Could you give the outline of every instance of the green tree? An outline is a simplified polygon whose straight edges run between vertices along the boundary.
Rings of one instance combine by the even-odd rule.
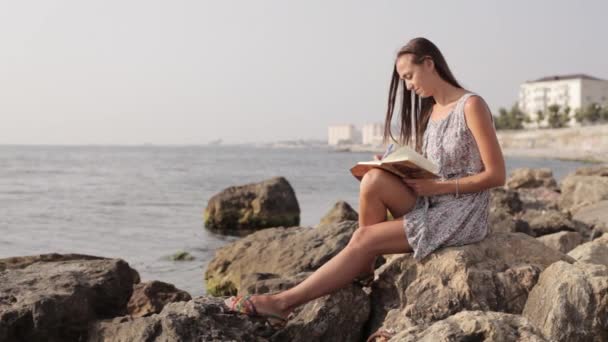
[[[536,114],[536,122],[538,125],[540,127],[545,119],[544,111],[538,110]]]
[[[579,109],[575,115],[576,120],[581,123],[595,123],[604,119],[604,114],[602,108],[597,103],[593,103],[583,108]]]
[[[547,118],[549,127],[554,128],[561,128],[567,125],[569,120],[568,113],[571,110],[567,107],[562,112],[560,105],[554,104],[547,107]]]
[[[495,125],[497,130],[504,129],[523,129],[523,123],[530,121],[526,114],[521,111],[516,102],[508,112],[505,108],[500,108],[498,117],[495,120]]]

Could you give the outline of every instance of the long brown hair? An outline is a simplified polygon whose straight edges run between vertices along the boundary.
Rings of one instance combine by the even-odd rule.
[[[418,109],[418,104],[414,104],[415,109],[412,113],[412,91],[407,90],[405,80],[401,80],[397,70],[395,62],[393,69],[389,92],[387,113],[386,114],[383,141],[385,144],[388,140],[397,141],[393,136],[391,130],[391,124],[397,95],[400,84],[403,89],[402,93],[400,134],[398,142],[401,144],[411,144],[413,139],[412,134],[412,116],[419,112],[421,117],[415,117],[415,140],[416,144],[415,149],[420,153],[422,149],[422,136],[428,124],[432,107],[435,102],[433,97],[422,98]],[[414,38],[399,50],[395,59],[396,62],[401,56],[408,54],[413,55],[413,63],[419,65],[426,59],[430,58],[434,63],[436,71],[441,78],[455,87],[462,88],[451,72],[442,54],[435,44],[425,38]]]

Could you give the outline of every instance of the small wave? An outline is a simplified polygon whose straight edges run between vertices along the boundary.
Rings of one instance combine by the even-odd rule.
[[[98,202],[98,204],[106,206],[125,206],[128,204],[124,201],[101,201],[103,202]]]
[[[192,203],[179,203],[159,202],[142,202],[137,204],[137,206],[148,207],[146,206],[153,207],[187,207],[192,205]]]

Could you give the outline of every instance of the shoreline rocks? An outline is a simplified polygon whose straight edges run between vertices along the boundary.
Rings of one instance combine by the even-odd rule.
[[[284,226],[297,226],[300,221],[300,209],[293,189],[287,180],[283,177],[276,177],[257,183],[253,183],[240,186],[232,186],[213,196],[209,201],[204,213],[204,224],[207,229],[236,235],[240,231],[247,232],[271,227]]]

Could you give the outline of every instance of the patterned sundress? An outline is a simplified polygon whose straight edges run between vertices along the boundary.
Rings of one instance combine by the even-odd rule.
[[[488,232],[489,202],[490,198],[489,189],[480,192],[460,194],[458,198],[454,193],[425,197],[418,197],[414,209],[404,215],[404,226],[408,241],[414,252],[414,258],[420,260],[439,248],[473,243],[484,239]],[[439,174],[442,179],[460,178],[481,172],[484,168],[477,144],[466,122],[464,114],[464,105],[468,98],[476,94],[467,93],[460,98],[452,111],[444,118],[436,122],[430,119],[423,137],[423,153],[425,157],[439,166]]]

